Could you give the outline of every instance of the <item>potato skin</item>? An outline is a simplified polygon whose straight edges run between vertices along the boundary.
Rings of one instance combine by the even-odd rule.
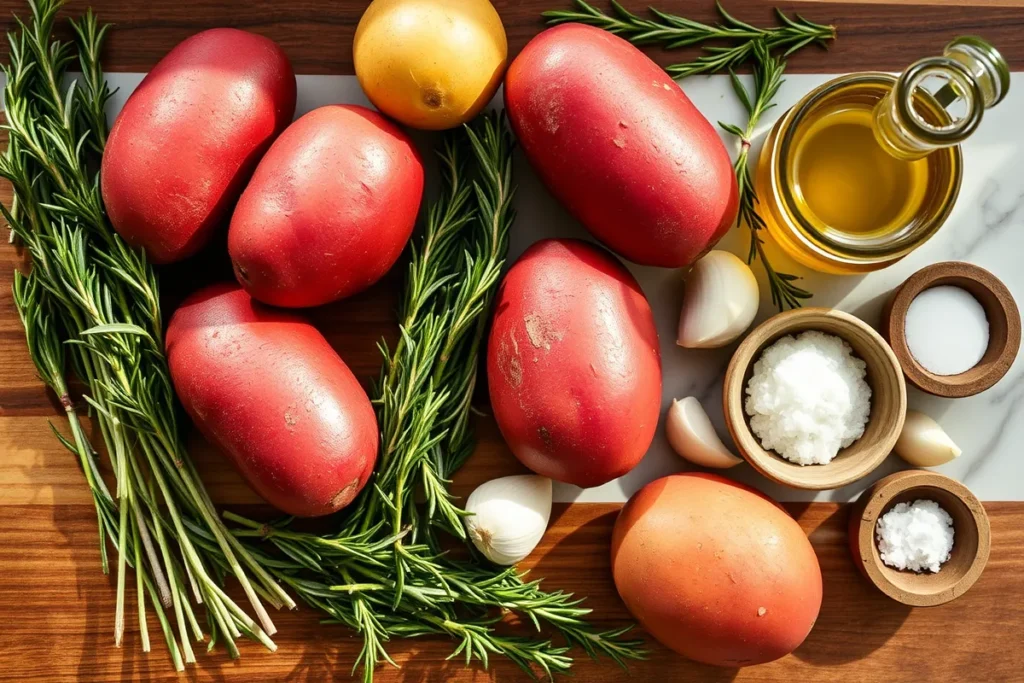
[[[182,260],[199,250],[228,216],[257,163],[274,138],[289,124],[295,112],[296,82],[290,63],[281,49],[270,39],[238,29],[220,28],[200,32],[177,45],[153,68],[126,102],[111,130],[102,161],[101,189],[108,215],[116,231],[133,246],[144,247],[150,261],[160,264]]]
[[[372,0],[360,19],[353,40],[353,64],[359,83],[369,99],[379,110],[407,126],[428,130],[450,129],[471,120],[490,102],[501,82],[507,65],[507,39],[501,19],[490,0]]]
[[[687,473],[668,476],[650,483],[634,495],[620,513],[613,531],[611,555],[615,584],[621,598],[641,626],[664,645],[695,661],[726,667],[744,666],[773,661],[795,650],[812,630],[822,602],[822,580],[817,557],[801,527],[779,505],[755,490],[714,474]]]
[[[503,89],[509,120],[528,159],[552,193],[605,245],[625,258],[640,264],[667,267],[689,266],[714,246],[736,219],[739,197],[730,158],[714,128],[661,68],[625,40],[600,29],[579,24],[565,24],[544,31],[529,42],[509,67]]]
[[[498,291],[488,345],[487,368],[490,397],[496,421],[511,450],[522,463],[539,474],[582,487],[597,486],[628,472],[640,461],[651,443],[659,417],[661,397],[661,371],[659,343],[650,305],[634,278],[615,258],[597,246],[577,240],[542,239],[527,250],[508,272]]]
[[[398,259],[414,228],[423,192],[425,169],[409,136],[376,112],[361,106],[331,105],[312,110],[286,129],[263,157],[234,210],[228,234],[228,247],[239,283],[257,300],[277,306],[293,307],[316,306],[357,293],[379,280]]]
[[[219,446],[250,486],[271,504],[288,514],[306,517],[324,515],[343,508],[355,498],[370,477],[377,455],[379,434],[373,407],[357,379],[320,333],[301,317],[262,306],[233,283],[210,286],[188,297],[175,312],[167,329],[166,344],[171,378],[182,405],[207,439]]]

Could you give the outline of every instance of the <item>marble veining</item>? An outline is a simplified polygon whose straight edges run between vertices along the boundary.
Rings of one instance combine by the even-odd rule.
[[[810,273],[767,244],[775,268],[804,276],[803,286],[816,294],[809,304],[834,307],[856,314],[877,327],[882,306],[889,292],[920,267],[942,260],[966,260],[986,268],[1003,280],[1018,301],[1024,301],[1024,176],[1018,169],[1024,154],[1024,131],[1019,123],[1024,112],[1024,73],[1013,73],[1008,97],[998,106],[986,112],[980,128],[964,146],[965,174],[959,200],[947,223],[932,240],[893,267],[865,276],[839,277]],[[956,400],[936,398],[909,387],[909,406],[933,416],[963,449],[962,457],[936,470],[963,481],[983,500],[1024,500],[1024,384],[1020,359],[993,389],[974,397]],[[682,291],[680,271],[629,265],[652,303],[660,337],[664,370],[663,415],[673,397],[698,396],[727,444],[721,407],[722,375],[735,344],[719,350],[684,350],[674,344]],[[535,240],[551,236],[588,238],[588,234],[549,196],[520,153],[516,159],[518,218],[513,229],[510,258],[514,259]],[[643,462],[631,473],[603,486],[582,491],[570,486],[557,485],[555,495],[558,501],[622,501],[647,482],[659,476],[691,467],[671,451],[660,428]],[[771,484],[744,463],[727,473],[782,500],[852,500],[873,480],[907,466],[893,454],[868,478],[833,492],[803,492]],[[742,123],[745,117],[726,77],[692,77],[681,86],[709,120]],[[299,76],[298,115],[325,103],[367,103],[354,76]],[[756,159],[762,137],[776,118],[808,91],[829,79],[831,75],[788,75],[777,97],[778,105],[766,115],[753,151]],[[109,81],[119,90],[110,103],[110,114],[114,114],[141,79],[142,74],[112,74]],[[746,256],[747,230],[733,228],[718,247]],[[755,324],[774,313],[760,266],[755,267],[763,297]],[[428,134],[415,134],[425,153],[434,139]],[[733,155],[737,143],[723,135]],[[500,92],[494,106],[500,106]]]

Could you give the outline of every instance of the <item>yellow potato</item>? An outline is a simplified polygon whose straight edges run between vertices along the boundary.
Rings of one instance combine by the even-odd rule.
[[[361,18],[355,36],[353,54],[356,74],[363,89],[372,103],[384,113],[411,127],[430,130],[448,129],[472,119],[492,98],[504,74],[507,60],[507,39],[499,16],[488,0],[374,0]]]

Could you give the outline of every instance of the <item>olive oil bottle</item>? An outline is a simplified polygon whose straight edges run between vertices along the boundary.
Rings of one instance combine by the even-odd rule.
[[[990,44],[978,38],[962,37],[950,42],[942,56],[919,60],[898,77],[876,71],[841,76],[813,90],[781,117],[769,133],[759,160],[755,180],[767,229],[783,249],[803,264],[820,271],[845,274],[873,271],[894,263],[930,238],[948,217],[960,189],[963,163],[959,143],[976,130],[984,110],[1000,102],[1009,87],[1009,69],[1004,59]]]

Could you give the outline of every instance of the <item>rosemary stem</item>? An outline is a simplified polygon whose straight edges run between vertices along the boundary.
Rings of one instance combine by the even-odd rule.
[[[134,562],[136,570],[136,589],[140,636],[142,645],[142,649],[144,653],[150,652],[151,646],[149,636],[145,605],[146,597],[144,589],[144,579],[145,573],[143,569],[140,547],[139,530],[143,527],[139,524],[133,524],[133,532]]]
[[[190,628],[193,639],[197,642],[202,642],[204,637],[203,632],[197,620],[193,609],[189,601],[185,599],[186,591],[181,576],[181,572],[176,572],[176,579],[177,583],[176,590],[182,595],[181,604]]]
[[[246,548],[223,526],[222,522],[218,519],[217,524],[218,529],[223,529],[225,540],[231,548],[253,573],[266,589],[269,595],[267,600],[277,609],[284,607],[295,610],[296,604],[293,598],[281,587],[261,564],[255,560]],[[216,509],[205,487],[197,487],[204,505],[216,516]],[[192,460],[185,460],[186,473],[196,481],[201,481]]]
[[[105,511],[105,504],[113,505],[113,501],[96,465],[91,446],[83,431],[77,412],[68,396],[66,386],[62,377],[57,377],[53,387],[58,393],[68,419],[76,452],[79,456],[82,469],[93,497],[94,506],[96,510],[99,534],[99,548],[103,574],[109,574],[109,563],[106,545],[106,534],[108,523]]]
[[[167,595],[161,592],[161,599],[164,605],[173,609],[178,626],[181,645],[185,663],[195,663],[195,657],[188,639],[182,606],[183,598],[175,568],[175,564],[168,545],[165,540],[161,526],[157,521],[154,525],[154,532],[157,536],[161,549],[163,566],[166,570],[166,586],[160,591],[166,590]],[[160,561],[153,562],[153,566],[160,567]]]
[[[184,667],[176,641],[170,626],[155,590],[148,576],[143,573],[143,580],[145,584],[162,630],[168,649],[170,653],[174,669],[179,672],[183,671]]]
[[[164,499],[183,554],[186,562],[190,564],[202,586],[207,589],[214,584],[207,575],[201,560],[191,542],[180,517],[174,499],[170,494],[162,474],[155,461],[156,457],[146,439],[141,439],[140,443],[149,463],[150,470]]]
[[[276,634],[276,628],[265,608],[253,589],[247,575],[242,569],[227,539],[224,527],[208,497],[200,494],[189,469],[184,466],[181,458],[176,454],[176,446],[162,431],[155,434],[145,434],[140,436],[140,442],[147,445],[153,456],[166,464],[166,468],[173,482],[182,486],[186,494],[186,499],[201,517],[214,538],[231,572],[236,576],[262,624],[265,632],[270,635]],[[162,477],[158,477],[158,485],[163,481]]]
[[[130,508],[129,493],[127,486],[127,459],[122,455],[119,461],[120,468],[117,475],[120,517],[119,521],[118,550],[118,568],[116,598],[114,636],[115,646],[121,646],[124,631],[125,581],[127,550],[128,512]]]
[[[227,596],[220,587],[215,584],[211,586],[213,591],[222,601],[228,612],[233,618],[236,621],[244,627],[246,631],[272,652],[277,651],[277,646],[260,627],[242,610],[238,607],[236,603]]]
[[[136,490],[142,493],[141,497],[152,518],[153,531],[162,560],[157,558],[154,550],[150,548],[146,552],[151,552],[150,565],[163,607],[169,608],[173,606],[171,594],[173,583],[173,568],[171,564],[171,552],[163,532],[163,523],[160,517],[161,513],[155,500],[152,485],[147,487],[144,482],[140,467],[134,468]],[[140,534],[149,537],[148,522],[140,526]],[[144,515],[138,510],[135,515],[140,519],[144,519]]]
[[[228,650],[229,656],[233,659],[237,659],[239,655],[237,647],[234,640],[242,635],[235,626],[233,622],[226,613],[226,609],[215,592],[209,592],[207,596],[206,604],[208,609],[213,616],[213,618],[218,627],[225,636],[225,645]]]
[[[214,510],[198,493],[191,476],[183,473],[182,479],[192,499],[195,503],[209,529],[212,533],[232,572],[240,582],[247,597],[263,626],[264,631],[269,635],[274,635],[277,629],[259,598],[254,591],[246,573],[242,569],[235,555],[227,541],[222,523]]]
[[[136,496],[132,495],[131,500],[134,516],[137,521],[137,532],[152,570],[161,599],[165,606],[169,606],[170,600],[170,589],[156,552]],[[136,476],[139,469],[135,468]]]

